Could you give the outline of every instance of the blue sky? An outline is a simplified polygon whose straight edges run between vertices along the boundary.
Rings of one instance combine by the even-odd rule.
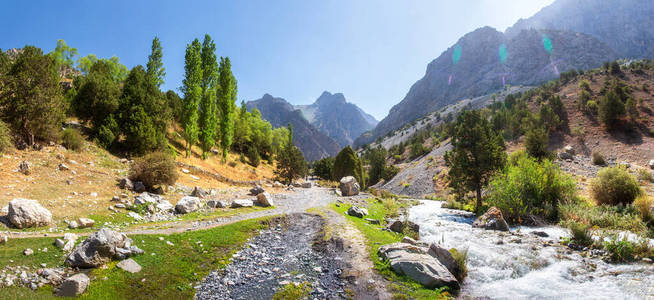
[[[284,98],[294,104],[312,103],[323,91],[342,92],[349,101],[355,103],[379,119],[383,118],[392,106],[402,100],[412,84],[423,76],[428,63],[457,41],[464,34],[482,26],[489,25],[502,31],[520,18],[529,17],[554,0],[452,0],[448,1],[388,0],[357,1],[353,0],[237,1],[3,1],[0,13],[0,48],[4,50],[29,44],[51,51],[59,38],[78,49],[81,55],[92,53],[102,57],[118,56],[127,67],[146,63],[152,39],[156,34],[162,40],[167,78],[163,88],[177,90],[182,81],[185,44],[208,33],[216,40],[218,56],[229,56],[239,85],[239,100],[254,100],[267,93]]]

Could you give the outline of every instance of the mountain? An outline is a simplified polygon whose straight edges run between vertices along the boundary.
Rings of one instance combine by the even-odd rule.
[[[366,144],[422,116],[465,98],[481,96],[502,89],[504,84],[515,85],[536,85],[558,77],[559,73],[574,69],[588,69],[600,66],[603,62],[616,59],[618,55],[608,45],[589,35],[567,31],[549,30],[522,30],[512,38],[490,27],[483,27],[465,35],[456,44],[445,51],[428,65],[424,77],[415,83],[401,102],[391,108],[389,115],[382,120],[371,133],[366,133],[355,141],[354,146]]]
[[[338,143],[315,127],[304,117],[302,112],[282,98],[276,98],[266,93],[261,99],[250,101],[246,103],[248,110],[255,108],[259,110],[263,118],[271,123],[274,128],[285,126],[289,123],[293,125],[293,133],[294,143],[302,152],[308,161],[312,161],[327,157],[336,155],[341,148]]]
[[[341,147],[351,145],[353,141],[363,133],[374,128],[378,124],[377,120],[354,104],[347,102],[343,94],[339,93],[332,94],[326,91],[311,105],[299,105],[294,107],[300,110],[305,118],[314,126],[319,130],[338,142]]]
[[[650,0],[558,0],[543,9],[530,18],[520,20],[513,26],[506,30],[507,36],[515,36],[525,29],[557,29],[585,33],[593,36],[602,41],[617,52],[621,57],[632,58],[654,58],[654,17],[654,1]]]

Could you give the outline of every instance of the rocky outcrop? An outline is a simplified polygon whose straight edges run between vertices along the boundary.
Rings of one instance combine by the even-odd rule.
[[[362,218],[367,215],[368,215],[368,213],[367,209],[358,207],[359,206],[352,206],[348,209],[347,213],[348,215],[353,216],[360,218]]]
[[[488,211],[473,222],[472,227],[481,228],[488,230],[509,231],[509,226],[503,218],[501,211],[495,207],[491,207]]]
[[[408,221],[394,220],[390,220],[390,222],[388,222],[388,230],[398,233],[404,233],[407,229],[417,233],[419,233],[420,227],[419,225],[407,220]]]
[[[136,254],[141,254],[144,252],[137,247],[132,245],[132,240],[125,235],[111,230],[107,228],[102,228],[90,236],[75,248],[71,254],[66,259],[66,264],[72,267],[83,268],[93,268],[98,267],[113,259],[123,259]]]
[[[9,202],[8,209],[8,220],[16,227],[20,229],[31,227],[48,226],[52,221],[52,213],[39,204],[38,201],[29,199],[17,198]]]
[[[378,255],[383,259],[389,261],[392,270],[400,275],[404,275],[418,282],[428,288],[440,288],[446,286],[457,291],[460,287],[459,283],[453,274],[435,257],[429,254],[426,248],[406,243],[395,243],[382,246],[378,249]]]
[[[202,203],[198,197],[188,196],[186,196],[179,200],[175,206],[175,210],[176,212],[181,214],[185,214],[193,212],[197,210],[201,207]]]
[[[274,203],[271,195],[267,192],[263,192],[257,195],[257,205],[265,207],[274,206]]]
[[[345,176],[347,177],[343,177],[340,181],[339,188],[341,192],[342,196],[351,196],[358,195],[359,193],[360,187],[358,183],[354,177],[352,176]]]

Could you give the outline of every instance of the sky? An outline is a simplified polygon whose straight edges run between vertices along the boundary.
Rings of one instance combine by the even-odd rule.
[[[228,56],[232,63],[232,70],[238,82],[238,101],[256,100],[266,93],[284,98],[293,104],[310,104],[324,91],[343,93],[348,101],[356,104],[379,120],[386,116],[391,107],[402,100],[413,83],[424,76],[427,64],[456,43],[461,36],[482,26],[490,26],[503,31],[519,19],[531,16],[555,0],[328,0],[154,1],[84,1],[80,0],[58,1],[29,1],[7,0],[0,5],[0,49],[19,48],[25,45],[34,45],[48,52],[55,48],[57,39],[63,39],[83,56],[94,54],[100,57],[118,56],[127,67],[146,64],[153,37],[158,36],[162,42],[165,66],[167,75],[162,89],[179,90],[184,74],[184,53],[186,45],[196,38],[202,40],[205,33],[211,35],[217,45],[217,56]]]

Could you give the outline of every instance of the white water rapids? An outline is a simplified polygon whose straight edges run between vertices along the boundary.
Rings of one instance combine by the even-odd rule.
[[[463,298],[485,297],[493,299],[654,299],[654,266],[645,263],[617,264],[607,263],[599,259],[584,258],[577,252],[560,245],[559,238],[569,234],[566,229],[554,226],[537,228],[517,227],[511,228],[511,233],[489,231],[470,227],[474,219],[470,215],[463,212],[441,208],[442,201],[422,201],[421,205],[411,207],[408,219],[420,225],[420,237],[422,241],[438,243],[447,248],[468,249],[468,275],[463,284],[461,294]],[[541,231],[547,233],[549,237],[537,237],[532,231]],[[551,246],[544,245],[548,240],[553,241]]]

